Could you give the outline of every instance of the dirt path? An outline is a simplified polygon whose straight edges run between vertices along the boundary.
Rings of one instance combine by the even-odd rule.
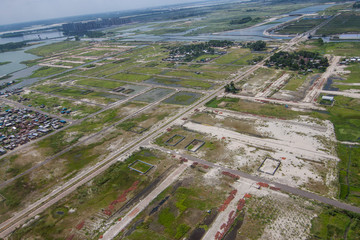
[[[249,180],[245,179],[241,179],[239,180],[233,184],[233,186],[237,192],[234,198],[227,207],[224,211],[221,211],[211,226],[202,239],[205,240],[216,239],[216,235],[218,231],[222,232],[221,229],[222,225],[227,223],[230,215],[232,211],[236,211],[239,200],[243,198],[245,194],[252,192],[252,185],[257,183],[256,182]]]
[[[123,217],[121,221],[119,221],[109,228],[103,236],[103,239],[108,240],[112,239],[118,235],[128,224],[130,224],[133,219],[140,213],[163,191],[178,179],[181,174],[186,170],[189,165],[191,165],[191,162],[189,162],[185,164],[182,164],[176,169],[157,187],[134,207]]]
[[[322,75],[314,84],[303,100],[303,102],[310,103],[311,103],[317,98],[321,91],[322,92],[323,92],[322,89],[323,86],[327,80],[332,74],[336,73],[336,70],[335,72],[338,63],[341,57],[339,56],[335,56],[331,61],[330,65],[327,69]]]
[[[271,95],[273,91],[280,88],[281,86],[290,76],[288,73],[283,74],[281,77],[271,84],[271,86],[263,92],[258,93],[255,97],[267,97]]]

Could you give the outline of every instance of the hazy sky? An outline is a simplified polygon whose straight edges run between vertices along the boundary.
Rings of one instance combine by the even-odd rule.
[[[196,0],[0,0],[0,25],[8,24],[12,23],[46,19],[94,13],[132,9],[180,3],[194,2]]]

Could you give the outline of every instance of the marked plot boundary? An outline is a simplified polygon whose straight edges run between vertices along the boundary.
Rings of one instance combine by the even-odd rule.
[[[185,148],[185,149],[189,151],[194,152],[198,151],[205,143],[205,141],[197,139],[195,139],[191,141]],[[201,142],[201,144],[195,149],[191,148],[190,150],[189,147],[195,142]]]
[[[133,126],[128,129],[126,130],[137,134],[141,134],[147,130],[149,128],[145,128],[140,126]]]
[[[280,166],[281,165],[281,161],[273,158],[267,157],[266,157],[261,164],[258,169],[259,172],[264,173],[270,175],[274,175]],[[265,164],[267,160],[270,160],[276,162],[277,165],[276,166],[272,172],[268,171],[261,170],[261,169]]]
[[[179,135],[180,134],[176,134],[174,135],[165,142],[166,145],[171,146],[175,146],[185,139],[185,136]],[[173,144],[168,143],[170,142],[176,137],[178,136],[182,138],[175,143]]]
[[[141,160],[136,160],[136,161],[129,165],[128,167],[132,170],[133,170],[142,174],[146,174],[148,172],[153,168],[155,167],[155,166],[149,163],[145,162]],[[149,168],[145,171],[144,172],[136,168],[135,165],[139,163],[141,163],[149,166]]]

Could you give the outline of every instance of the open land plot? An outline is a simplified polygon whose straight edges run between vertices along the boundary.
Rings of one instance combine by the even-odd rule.
[[[41,56],[48,56],[52,55],[56,53],[72,50],[77,48],[85,46],[87,43],[72,41],[62,41],[64,42],[55,43],[43,46],[40,47],[27,50],[26,52],[36,55]]]
[[[104,104],[112,103],[125,98],[124,96],[97,91],[89,90],[78,88],[74,86],[71,87],[53,84],[48,84],[44,85],[38,85],[34,88],[39,91],[46,93],[53,94],[66,97],[87,101],[91,103],[95,103]]]
[[[135,128],[146,130],[141,132],[142,133],[148,130],[156,124],[161,121],[175,114],[180,108],[181,107],[176,107],[172,105],[161,104],[146,111],[140,115],[138,115],[116,126],[116,127],[125,131],[130,131]]]
[[[342,96],[335,96],[335,104],[332,106],[326,106],[327,110],[330,116],[329,120],[330,119],[334,125],[337,139],[341,141],[359,141],[360,139],[360,108],[360,100]]]
[[[190,71],[174,70],[176,71],[171,71],[164,73],[164,75],[178,77],[185,77],[197,79],[202,79],[219,80],[223,80],[227,78],[228,76],[228,74],[224,73],[211,72],[203,71]]]
[[[52,96],[47,96],[43,94],[34,93],[30,91],[31,92],[26,92],[20,95],[14,95],[9,98],[18,101],[21,99],[22,103],[30,105],[43,111],[48,112],[54,114],[60,115],[64,108],[66,108],[66,111],[71,111],[70,113],[66,113],[66,117],[74,119],[80,119],[98,111],[101,110],[101,107],[89,104],[85,104],[80,102],[76,102]]]
[[[349,57],[360,56],[360,42],[332,42],[320,44],[315,40],[311,40],[313,41],[308,41],[303,45],[300,48],[304,50],[318,52],[322,54],[331,54],[337,56],[345,56]]]
[[[313,73],[315,74],[302,75],[291,72],[291,74],[284,87],[275,92],[272,96],[274,98],[286,100],[297,101],[303,100],[312,84],[320,77],[320,74]]]
[[[154,89],[153,89],[145,93],[140,95],[133,99],[135,101],[145,102],[149,102],[149,103],[157,101],[174,91],[175,90],[170,89],[158,88]]]
[[[145,81],[146,83],[164,85],[164,86],[179,87],[189,88],[198,89],[205,89],[205,90],[214,88],[214,86],[215,84],[205,81],[182,79],[170,78],[166,78],[156,77]]]
[[[248,77],[245,79],[241,81],[242,85],[241,87],[242,89],[241,93],[254,96],[254,95],[263,90],[273,82],[279,78],[282,72],[278,70],[276,70],[269,68],[260,68],[257,70]]]
[[[131,73],[142,74],[146,74],[155,75],[160,74],[165,70],[157,66],[153,66],[155,67],[136,67],[128,69],[127,71]]]
[[[173,104],[182,105],[190,105],[196,101],[202,96],[200,93],[188,92],[178,92],[169,98],[163,101],[163,103]]]
[[[250,54],[251,54],[251,51],[249,49],[243,48],[232,48],[232,49],[228,51],[228,53],[220,57],[213,61],[214,63],[221,64],[230,64],[234,62],[235,62],[241,58]]]
[[[360,207],[359,193],[360,195],[360,170],[359,166],[360,162],[360,150],[357,146],[353,146],[344,144],[339,144],[337,149],[340,160],[339,167],[339,179],[340,187],[339,198],[343,200],[353,204]]]
[[[218,209],[229,194],[233,189],[232,185],[235,180],[229,179],[216,170],[211,170],[200,167],[196,167],[188,169],[180,176],[178,180],[156,197],[144,211],[140,213],[137,217],[120,236],[127,240],[144,239],[181,239],[185,238],[192,239],[201,239],[201,238],[214,221],[219,213]]]
[[[250,54],[249,54],[232,63],[232,64],[237,65],[249,65],[254,63],[255,62],[259,62],[254,59],[264,58],[268,55],[267,54],[259,53],[252,53]]]
[[[239,115],[231,112],[213,113],[204,112],[195,114],[189,122],[185,122],[182,126],[189,131],[194,131],[205,136],[217,137],[217,141],[223,144],[226,150],[219,148],[211,152],[213,153],[222,151],[225,156],[213,155],[206,153],[200,154],[204,151],[210,151],[205,148],[199,151],[198,155],[205,159],[213,161],[246,171],[251,173],[256,174],[263,161],[268,157],[281,161],[281,165],[273,177],[278,181],[299,186],[304,186],[314,191],[321,191],[322,195],[329,192],[319,188],[315,190],[315,184],[323,185],[327,190],[331,190],[329,194],[334,195],[337,189],[336,182],[337,177],[336,168],[337,160],[335,148],[336,148],[336,141],[333,127],[329,121],[319,121],[315,119],[307,117],[301,117],[295,120],[287,121],[273,120],[265,118],[254,117],[246,115]],[[265,173],[260,176],[268,177]]]
[[[329,238],[332,239],[344,239],[344,235],[348,239],[355,239],[359,236],[360,232],[360,220],[358,216],[350,212],[344,211],[330,207],[325,206],[317,217],[313,218],[311,228],[311,234],[314,238],[321,239]]]
[[[122,72],[112,75],[106,77],[108,78],[118,80],[120,80],[130,82],[141,82],[149,79],[153,76],[148,75],[138,74],[134,74]]]
[[[0,219],[4,220],[8,218],[12,213],[26,204],[33,201],[47,192],[52,190],[54,186],[73,177],[86,167],[104,159],[110,154],[121,149],[128,143],[137,139],[139,135],[127,130],[131,124],[137,125],[150,129],[173,115],[173,107],[164,106],[147,110],[144,114],[124,122],[118,126],[112,127],[103,132],[95,138],[87,139],[83,130],[87,131],[88,135],[94,131],[98,131],[102,129],[102,121],[94,120],[81,124],[81,126],[74,126],[66,131],[59,132],[58,134],[45,139],[38,143],[38,148],[28,149],[25,153],[20,156],[13,157],[12,161],[23,162],[24,158],[28,161],[39,161],[39,159],[45,160],[46,156],[52,156],[53,154],[73,145],[82,140],[81,144],[76,145],[66,153],[59,156],[29,174],[18,179],[1,190],[1,192],[9,201],[1,213]],[[111,112],[105,116],[111,116]],[[121,112],[127,115],[125,111]],[[26,181],[25,185],[21,184]],[[43,179],[46,175],[46,180]],[[26,190],[22,189],[25,186]],[[110,121],[114,118],[110,118]]]
[[[39,78],[46,77],[66,71],[66,69],[62,68],[52,67],[44,66],[34,71],[28,78]]]
[[[346,68],[345,69],[346,71],[350,71],[350,74],[348,74],[344,76],[346,79],[339,82],[342,83],[360,83],[360,63],[355,63],[357,64],[353,64]]]
[[[262,116],[273,117],[281,119],[294,119],[301,115],[307,115],[321,118],[322,119],[327,119],[329,115],[312,112],[306,112],[302,111],[302,112],[297,111],[287,108],[283,105],[269,104],[253,102],[242,100],[235,98],[223,97],[218,98],[214,98],[205,105],[208,107],[221,109],[221,108],[239,112],[245,113]]]
[[[291,22],[284,27],[280,29],[276,30],[276,33],[281,34],[298,34],[309,31],[310,30],[321,23],[326,20],[322,18],[306,18],[306,17],[299,20]]]
[[[360,14],[357,12],[344,12],[337,16],[327,24],[319,29],[316,33],[316,34],[323,35],[331,35],[336,34],[360,32]]]
[[[110,90],[124,85],[126,84],[121,82],[115,81],[101,79],[91,78],[82,78],[80,79],[75,81],[76,86],[77,85],[86,86],[104,89]]]
[[[74,193],[63,199],[58,203],[41,214],[39,218],[15,232],[13,236],[17,238],[30,238],[34,237],[47,238],[65,238],[81,239],[90,237],[95,238],[99,238],[103,228],[111,223],[110,218],[117,214],[117,210],[124,211],[123,206],[133,200],[134,198],[138,200],[144,194],[143,190],[147,187],[151,188],[155,187],[153,182],[162,176],[167,174],[167,171],[173,167],[176,163],[160,152],[153,151],[145,149],[135,153],[123,162],[119,162],[113,165],[105,172],[94,179],[89,183],[77,189]],[[143,175],[129,169],[128,165],[138,159],[157,166],[155,169]],[[51,226],[47,225],[51,222]]]

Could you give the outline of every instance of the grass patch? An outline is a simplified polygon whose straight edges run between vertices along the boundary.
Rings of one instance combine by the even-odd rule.
[[[64,51],[69,50],[80,47],[82,45],[84,45],[80,42],[74,41],[62,41],[64,42],[55,43],[43,46],[40,46],[40,47],[27,50],[26,52],[29,53],[40,56],[49,56],[59,52],[63,52]]]
[[[66,71],[67,70],[62,68],[50,67],[44,66],[34,71],[28,78],[39,78],[46,77]]]
[[[289,119],[293,119],[297,117],[303,113],[294,111],[288,109],[284,106],[272,104],[264,104],[244,101],[239,99],[231,98],[215,98],[206,103],[206,107],[219,108],[219,107],[223,108],[235,111],[248,113],[252,114],[268,116]]]
[[[107,77],[109,78],[117,80],[120,80],[132,82],[140,82],[151,78],[151,76],[147,75],[138,74],[124,73],[118,73]]]
[[[307,78],[307,76],[296,74],[297,75],[292,75],[289,81],[285,86],[283,89],[284,90],[295,91],[300,87],[301,87],[306,80]]]
[[[210,82],[195,80],[176,79],[164,78],[155,78],[151,80],[151,81],[162,85],[180,87],[190,88],[201,89],[209,89],[213,87],[213,83],[212,85]]]
[[[347,230],[347,239],[356,239],[360,234],[360,216],[357,214],[339,210],[331,209],[333,208],[328,208],[323,211],[320,215],[312,220],[311,234],[314,239],[344,239],[345,233]]]
[[[347,33],[360,32],[360,14],[356,12],[344,12],[342,13],[336,17],[327,24],[319,29],[316,33],[316,34],[323,35],[329,35]]]
[[[83,80],[78,80],[77,79],[76,84],[80,85],[93,87],[107,89],[112,89],[125,85],[125,83],[114,81],[108,80],[90,79],[81,79]]]
[[[291,22],[283,28],[278,31],[277,32],[277,33],[282,34],[295,34],[299,33],[299,34],[310,30],[311,29],[323,22],[326,19],[315,19],[303,18],[299,20]]]
[[[201,94],[197,93],[189,92],[180,92],[175,94],[169,98],[163,101],[165,103],[183,105],[189,105],[195,102],[195,101],[201,97]]]

